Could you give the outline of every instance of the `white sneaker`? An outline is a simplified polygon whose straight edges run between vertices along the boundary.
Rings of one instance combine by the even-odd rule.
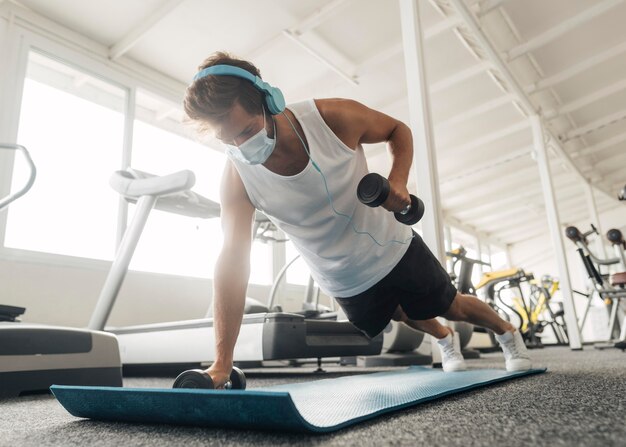
[[[504,351],[506,370],[509,371],[522,371],[531,369],[532,366],[529,354],[519,330],[515,330],[514,332],[506,332],[501,335],[495,335],[496,340],[498,341]]]
[[[454,337],[450,334],[442,339],[436,339],[440,349],[442,358],[442,364],[444,372],[463,371],[467,369],[466,366],[465,361],[461,353],[459,336],[455,333]]]

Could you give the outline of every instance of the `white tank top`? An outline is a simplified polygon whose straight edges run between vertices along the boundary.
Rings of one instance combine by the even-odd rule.
[[[283,176],[270,171],[262,165],[248,165],[230,157],[239,174],[251,202],[288,236],[310,269],[312,276],[323,292],[332,297],[349,297],[365,291],[385,277],[397,264],[408,248],[408,244],[387,243],[392,240],[407,241],[411,236],[411,228],[396,221],[393,214],[381,207],[371,208],[359,202],[356,194],[358,182],[368,173],[367,163],[361,145],[354,150],[345,145],[333,132],[322,118],[313,99],[288,106],[297,119],[304,132],[311,156],[326,177],[335,209],[351,217],[357,230],[369,232],[384,247],[378,246],[368,235],[356,234],[348,219],[335,214],[330,206],[323,179],[310,161],[301,172],[293,176]]]

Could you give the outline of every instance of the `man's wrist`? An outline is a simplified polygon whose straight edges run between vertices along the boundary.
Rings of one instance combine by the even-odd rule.
[[[233,366],[233,361],[231,357],[231,359],[225,358],[218,358],[213,362],[212,366],[214,369],[223,370],[231,370]]]

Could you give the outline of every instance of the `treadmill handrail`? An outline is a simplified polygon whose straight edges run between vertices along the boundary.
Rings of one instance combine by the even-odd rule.
[[[136,198],[147,195],[160,197],[159,196],[176,193],[191,189],[195,184],[195,174],[189,170],[183,170],[170,174],[162,176],[154,176],[130,169],[115,171],[112,175],[109,182],[111,187],[124,196]]]
[[[13,150],[21,152],[27,163],[29,170],[29,178],[24,186],[16,192],[0,200],[0,211],[7,207],[11,203],[25,194],[29,191],[35,182],[37,170],[31,157],[27,149],[21,145],[4,143],[0,143],[0,149],[4,149]]]

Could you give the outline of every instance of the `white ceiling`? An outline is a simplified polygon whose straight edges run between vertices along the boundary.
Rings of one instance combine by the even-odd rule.
[[[229,0],[108,0],[22,0],[15,2],[112,49],[111,55],[131,59],[186,84],[206,55],[221,49],[252,60],[261,70],[264,78],[283,90],[289,103],[310,97],[350,97],[408,122],[408,109],[398,1],[392,0]],[[491,42],[546,124],[580,172],[593,183],[600,211],[625,205],[613,199],[626,180],[626,4],[624,0],[465,0]],[[548,233],[537,166],[531,157],[532,137],[528,120],[514,104],[515,95],[502,90],[486,70],[492,65],[488,58],[477,59],[460,39],[456,29],[464,30],[461,19],[445,0],[422,0],[420,4],[425,40],[427,76],[430,86],[443,210],[448,220],[509,245],[533,238],[547,238]],[[562,224],[590,221],[582,183],[555,152],[550,156]],[[385,173],[389,166],[383,147],[368,148],[370,167]]]

